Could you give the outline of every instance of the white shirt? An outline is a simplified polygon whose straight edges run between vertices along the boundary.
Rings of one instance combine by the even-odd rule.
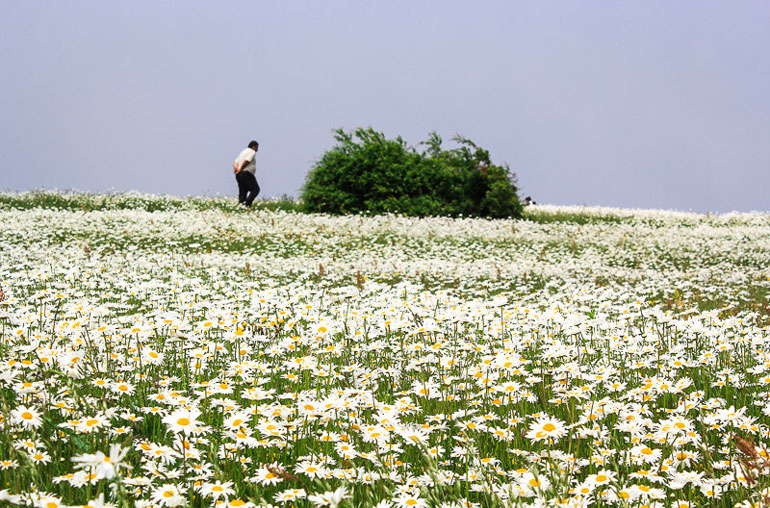
[[[256,170],[256,166],[255,159],[256,151],[251,148],[246,148],[239,154],[235,161],[235,163],[239,168],[244,161],[248,161],[248,162],[242,171],[250,172],[254,174]]]

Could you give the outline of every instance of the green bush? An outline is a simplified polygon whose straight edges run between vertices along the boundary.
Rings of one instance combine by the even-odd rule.
[[[441,149],[442,139],[435,133],[431,133],[427,141],[420,143],[425,149],[421,151],[407,145],[401,137],[391,140],[370,128],[359,128],[353,133],[347,133],[341,129],[335,131],[336,146],[325,153],[308,174],[302,193],[303,206],[306,211],[336,214],[391,212],[414,216],[443,215],[452,216],[521,217],[522,206],[518,198],[514,174],[507,167],[492,164],[488,152],[467,139],[460,137],[453,139],[459,144],[458,148],[447,150]]]

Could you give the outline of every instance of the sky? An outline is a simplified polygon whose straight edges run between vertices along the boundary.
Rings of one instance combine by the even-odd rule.
[[[517,174],[521,197],[530,196],[538,203],[717,212],[770,210],[770,2],[764,1],[491,1],[419,0],[378,2],[361,0],[291,1],[31,1],[0,0],[0,190],[19,191],[41,189],[193,195],[237,195],[231,162],[252,138],[259,141],[257,176],[264,197],[299,196],[306,175],[323,153],[334,146],[334,130],[370,127],[415,146],[436,131],[451,149],[456,133],[471,139]]]

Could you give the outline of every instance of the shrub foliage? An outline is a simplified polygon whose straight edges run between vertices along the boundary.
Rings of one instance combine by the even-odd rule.
[[[453,149],[442,149],[442,138],[435,133],[430,134],[428,140],[420,143],[421,150],[408,146],[402,138],[390,139],[370,128],[360,128],[349,134],[341,129],[335,131],[336,146],[326,152],[309,172],[302,193],[303,205],[306,211],[336,214],[359,213],[397,213],[413,216],[446,215],[450,216],[521,217],[522,206],[518,198],[515,176],[506,165],[493,165],[488,152],[469,140],[458,136],[453,139],[460,145]]]

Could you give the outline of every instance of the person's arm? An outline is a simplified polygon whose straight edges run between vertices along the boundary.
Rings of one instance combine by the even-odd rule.
[[[254,158],[254,157],[256,153],[255,151],[251,158],[247,158],[242,161],[240,165],[238,165],[237,160],[233,163],[234,173],[237,174],[243,170]]]
[[[249,164],[250,161],[251,160],[247,159],[243,161],[239,165],[237,161],[236,160],[233,164],[234,171],[234,174],[238,174],[239,172],[243,171],[245,167]]]

